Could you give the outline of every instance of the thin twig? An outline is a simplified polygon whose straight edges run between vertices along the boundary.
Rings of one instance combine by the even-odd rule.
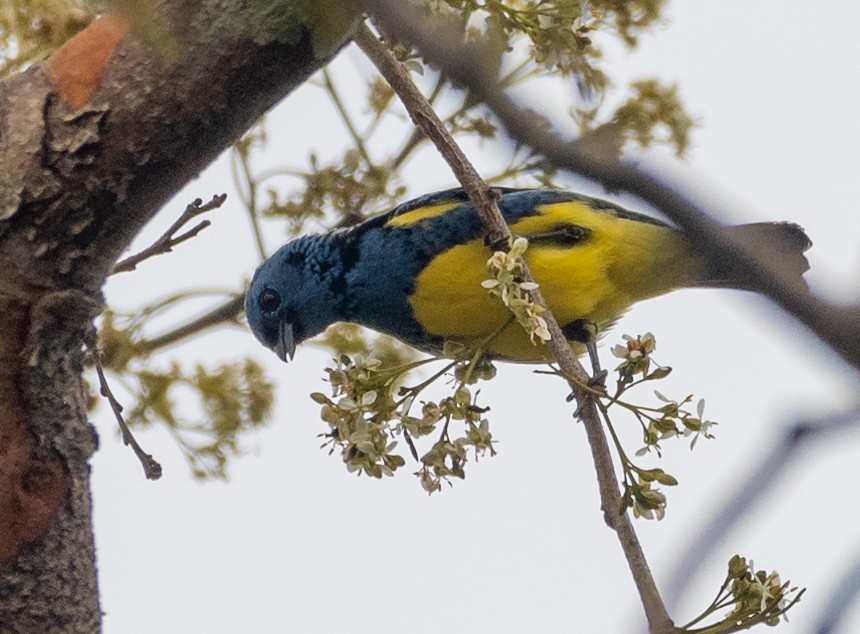
[[[210,311],[198,317],[159,336],[149,339],[142,340],[135,345],[136,349],[142,354],[149,354],[163,347],[170,345],[195,334],[205,329],[224,323],[236,321],[243,308],[244,302],[244,294],[239,293]]]
[[[496,196],[482,179],[445,128],[432,106],[416,87],[403,67],[369,29],[366,25],[362,25],[356,33],[355,42],[371,60],[404,104],[415,125],[433,142],[468,194],[470,199],[489,231],[488,241],[491,245],[505,243],[511,234],[503,219],[496,203]]]
[[[122,406],[114,396],[108,385],[101,362],[101,354],[100,350],[94,350],[95,364],[100,384],[100,392],[103,397],[107,398],[121,431],[124,444],[131,447],[143,467],[146,478],[152,480],[158,480],[162,475],[162,466],[150,455],[143,451],[122,416]]]
[[[336,88],[331,77],[328,67],[323,67],[322,72],[324,87],[338,112],[338,114],[346,127],[351,137],[356,148],[361,155],[370,170],[376,169],[374,163],[369,155],[363,139],[358,133],[355,127],[349,112],[344,105]]]
[[[414,85],[405,69],[397,62],[365,24],[357,30],[355,41],[377,67],[404,103],[412,119],[435,144],[456,175],[488,230],[488,242],[492,245],[504,244],[511,234],[499,210],[491,188],[485,183],[445,129],[432,107]],[[639,592],[651,631],[664,633],[677,632],[665,608],[628,515],[620,512],[621,498],[609,447],[593,401],[588,394],[572,384],[591,449],[597,473],[602,506],[607,523],[617,534]],[[551,335],[549,348],[564,373],[586,384],[588,376],[573,354],[559,326],[539,290],[533,292],[533,300],[545,309],[544,317]],[[382,19],[381,3],[365,0],[365,7],[387,27],[390,21]],[[526,282],[535,280],[526,266],[523,276]],[[386,11],[396,14],[401,9],[399,5],[386,7]]]
[[[248,215],[256,245],[261,261],[267,259],[267,253],[260,225],[257,203],[257,192],[258,180],[252,174],[249,162],[248,153],[249,149],[247,144],[241,142],[234,145],[231,155],[231,170],[235,186],[238,191]],[[248,190],[248,195],[246,199],[241,194],[242,186],[239,180],[240,176],[239,170]]]
[[[190,203],[179,218],[169,227],[167,231],[150,246],[142,251],[117,263],[112,270],[112,274],[134,271],[139,263],[149,258],[172,251],[173,247],[194,237],[211,224],[209,220],[202,221],[189,230],[177,236],[176,233],[187,223],[196,216],[220,207],[226,199],[226,194],[212,196],[212,200],[205,204],[198,198]]]

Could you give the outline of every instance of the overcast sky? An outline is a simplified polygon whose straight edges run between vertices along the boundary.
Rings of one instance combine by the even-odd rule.
[[[161,481],[147,482],[130,450],[120,445],[109,410],[95,416],[102,446],[93,460],[97,554],[107,634],[155,632],[634,632],[645,620],[616,537],[603,523],[586,435],[572,418],[562,382],[533,374],[530,368],[501,365],[498,379],[482,387],[499,455],[468,466],[468,479],[429,498],[406,469],[384,482],[348,475],[339,458],[319,449],[323,424],[308,394],[321,388],[328,355],[307,345],[299,349],[295,363],[283,365],[242,327],[202,336],[155,358],[157,364],[231,361],[252,354],[266,364],[279,389],[273,424],[245,440],[250,454],[232,463],[230,483],[196,484],[168,432],[154,427],[137,438],[165,467]],[[804,225],[813,241],[808,278],[814,290],[843,301],[859,299],[860,217],[856,196],[860,144],[859,5],[837,0],[817,2],[671,2],[666,26],[644,39],[638,53],[612,52],[609,73],[618,78],[653,76],[680,83],[683,99],[700,124],[688,160],[679,164],[666,152],[651,153],[648,164],[725,213],[725,221],[790,220]],[[718,438],[689,451],[687,442],[667,443],[661,466],[681,480],[671,491],[665,520],[635,523],[659,586],[666,588],[678,558],[721,504],[795,420],[843,410],[857,400],[858,376],[765,300],[737,291],[683,291],[636,306],[604,341],[603,356],[622,333],[656,333],[659,361],[676,369],[659,388],[666,394],[704,396]],[[673,617],[682,624],[708,605],[724,577],[726,560],[737,552],[809,589],[780,632],[809,632],[860,550],[860,511],[854,509],[860,435],[851,431],[812,445],[706,560]],[[236,196],[210,217],[215,224],[191,244],[108,283],[108,300],[123,309],[192,285],[234,288],[253,273],[254,255]],[[305,86],[275,110],[268,126],[273,161],[298,163],[314,148],[338,148],[344,142],[337,118],[323,91]],[[223,158],[183,191],[136,243],[149,245],[192,199],[230,190],[229,163]],[[451,186],[455,182],[441,160],[429,155],[407,174],[415,194]],[[373,70],[353,46],[334,62],[334,75],[348,81],[370,79]],[[530,104],[556,114],[572,106],[573,91],[530,95]],[[265,236],[270,249],[282,242],[283,230],[272,222]],[[573,189],[601,191],[563,174],[558,180]],[[860,608],[854,608],[843,631],[860,631]],[[636,447],[635,423],[629,422],[628,443]],[[643,209],[635,199],[623,198],[625,206]]]

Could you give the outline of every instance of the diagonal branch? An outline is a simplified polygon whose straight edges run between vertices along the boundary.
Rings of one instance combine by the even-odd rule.
[[[138,342],[134,347],[143,355],[150,354],[161,348],[168,346],[208,328],[227,322],[235,322],[243,309],[244,301],[244,293],[235,295],[225,302],[206,313],[168,332],[156,337]]]
[[[833,584],[835,591],[831,594],[829,602],[820,615],[815,630],[818,634],[831,634],[849,630],[846,626],[846,616],[850,614],[860,592],[860,558],[855,553],[855,559],[850,569]]]
[[[153,457],[142,449],[122,416],[122,406],[111,391],[104,373],[101,360],[101,351],[95,348],[94,353],[96,371],[100,384],[100,394],[108,400],[120,428],[124,444],[130,446],[143,467],[146,478],[150,480],[160,479],[162,475],[162,466]]]
[[[801,449],[811,441],[824,439],[834,433],[856,430],[860,421],[860,407],[855,405],[845,410],[819,419],[799,421],[785,430],[771,448],[768,454],[758,458],[756,468],[744,478],[725,502],[717,506],[718,511],[689,541],[681,551],[683,555],[677,559],[678,563],[670,576],[671,581],[667,594],[670,605],[676,604],[690,585],[691,581],[703,562],[717,549],[722,539],[750,509],[776,485],[785,474],[791,473]]]
[[[730,254],[748,269],[749,279],[757,289],[798,319],[849,363],[860,369],[860,306],[839,307],[827,303],[813,296],[790,276],[781,271],[761,245],[744,245],[712,219],[721,216],[715,209],[706,214],[705,208],[658,177],[628,162],[607,161],[587,151],[585,142],[566,140],[502,92],[491,70],[496,68],[495,57],[490,49],[475,42],[464,42],[462,30],[456,24],[436,14],[432,15],[403,0],[365,0],[365,4],[387,32],[418,47],[427,61],[438,66],[451,81],[463,87],[493,110],[513,139],[547,158],[553,165],[597,181],[611,191],[625,191],[635,194],[663,212],[683,229],[694,244],[707,257]]]
[[[357,32],[355,42],[374,63],[404,103],[414,122],[433,141],[462,184],[488,230],[488,243],[493,244],[505,243],[511,234],[498,208],[493,191],[481,178],[449,134],[428,102],[413,84],[409,75],[364,24]],[[677,632],[665,608],[628,515],[618,511],[621,507],[621,498],[609,447],[593,402],[588,394],[572,383],[596,468],[602,505],[607,523],[616,531],[638,589],[652,632]],[[533,294],[533,300],[545,309],[544,317],[551,335],[549,347],[564,374],[585,383],[589,378],[568,345],[560,327],[548,307],[538,288]],[[535,282],[527,266],[524,275],[525,281]],[[376,2],[365,2],[371,11],[376,7]]]

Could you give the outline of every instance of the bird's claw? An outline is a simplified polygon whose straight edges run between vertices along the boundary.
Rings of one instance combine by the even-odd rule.
[[[602,369],[589,378],[588,384],[587,382],[588,387],[602,392],[606,392],[606,380],[608,376],[608,370]]]
[[[605,370],[600,370],[595,375],[590,377],[586,385],[589,389],[600,392],[605,396],[606,390],[606,379],[609,373]],[[585,398],[582,403],[579,404],[573,414],[573,418],[579,418],[585,401]],[[569,403],[576,399],[576,392],[572,391],[566,398],[566,402]],[[589,393],[588,398],[593,397]]]

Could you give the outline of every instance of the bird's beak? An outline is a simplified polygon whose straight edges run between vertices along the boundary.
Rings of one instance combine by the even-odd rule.
[[[287,362],[293,358],[296,347],[292,324],[286,321],[282,321],[280,327],[278,341],[273,350],[282,361]]]

